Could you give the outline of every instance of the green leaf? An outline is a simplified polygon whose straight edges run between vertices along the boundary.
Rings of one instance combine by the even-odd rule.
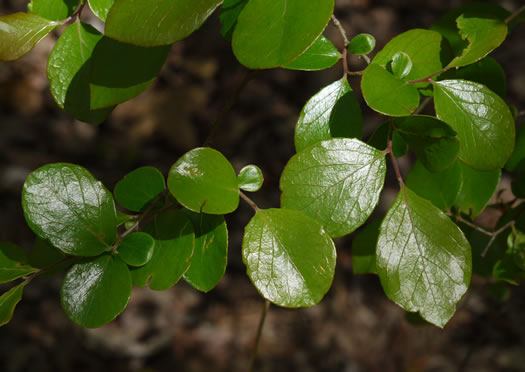
[[[283,67],[289,69],[309,71],[323,70],[331,67],[337,63],[341,57],[341,55],[337,49],[330,40],[321,35],[305,52],[296,59]]]
[[[116,215],[114,202],[111,193],[84,168],[76,165],[64,163],[56,163],[43,166],[30,174],[25,181],[22,193],[22,204],[28,225],[39,237],[46,239],[57,248],[67,254],[82,256],[96,256],[108,249],[116,239]]]
[[[39,269],[46,268],[53,265],[52,269],[47,271],[41,275],[51,276],[64,271],[70,266],[76,262],[74,258],[69,259],[58,265],[54,265],[65,258],[65,256],[63,252],[53,246],[46,240],[42,239],[37,236],[28,256],[28,264]]]
[[[499,183],[501,176],[501,170],[499,169],[491,171],[480,171],[473,169],[462,163],[458,162],[461,170],[462,186],[457,199],[454,203],[455,206],[465,213],[470,215],[473,220],[476,217],[481,213],[492,197]]]
[[[181,205],[195,212],[213,214],[224,214],[233,212],[239,205],[239,189],[237,176],[230,162],[219,152],[210,148],[195,148],[184,155],[171,167],[168,178],[168,189]]]
[[[497,261],[493,268],[493,272],[492,273],[495,280],[518,286],[519,284],[517,281],[520,270],[515,264],[511,254],[507,252],[502,259]]]
[[[505,169],[509,171],[525,171],[525,125],[522,125],[517,128],[516,139],[514,150],[511,156],[505,165]]]
[[[312,306],[319,302],[330,287],[333,279],[336,261],[336,254],[335,245],[319,223],[297,211],[282,209],[259,210],[246,227],[242,245],[243,261],[247,268],[247,273],[253,283],[262,296],[276,305],[287,307],[305,307]]]
[[[122,42],[145,47],[168,45],[172,44],[187,37],[201,26],[206,20],[222,2],[222,0],[173,0],[169,1],[159,0],[118,0],[111,8],[106,20],[105,35]]]
[[[375,219],[364,227],[354,238],[352,241],[352,266],[354,274],[377,274],[376,263],[376,246],[379,233],[379,229],[382,219]]]
[[[501,65],[497,61],[490,57],[485,57],[477,62],[460,69],[457,71],[456,76],[458,79],[474,81],[483,85],[504,99],[506,95],[506,80],[505,73]]]
[[[144,232],[134,232],[124,238],[119,247],[118,250],[119,255],[122,260],[129,265],[138,267],[144,265],[150,261],[153,255],[155,245],[155,241],[152,236]]]
[[[198,214],[184,209],[184,211],[187,217],[191,220],[195,233],[195,248],[190,263],[190,267],[184,274],[184,279],[194,287],[200,291],[207,292],[214,288],[222,278],[226,269],[228,257],[228,233],[226,223],[223,216],[219,215]]]
[[[116,0],[88,0],[89,6],[95,15],[101,20],[105,22],[108,14],[115,1]]]
[[[140,212],[144,210],[152,200],[153,201],[162,191],[166,190],[166,182],[162,173],[154,167],[147,166],[138,168],[129,173],[115,185],[114,192],[115,199],[118,204],[131,211]]]
[[[36,14],[48,20],[55,21],[60,21],[65,19],[72,15],[76,9],[79,3],[79,0],[31,0],[30,4],[28,4],[28,11],[31,13]]]
[[[126,307],[130,299],[132,288],[131,276],[127,265],[117,256],[105,254],[88,261],[74,265],[67,273],[64,278],[61,289],[61,303],[66,314],[73,322],[83,327],[90,328],[100,327],[114,320]]]
[[[95,47],[102,37],[100,33],[89,25],[77,21],[68,27],[60,37],[49,57],[47,69],[47,74],[50,81],[50,90],[57,104],[77,119],[94,124],[99,124],[109,115],[112,109],[90,110],[90,94],[89,81],[91,57]]]
[[[295,134],[295,146],[297,152],[312,144],[335,137],[362,138],[362,116],[361,109],[354,93],[350,87],[346,78],[343,78],[325,87],[310,99],[303,108],[296,125]]]
[[[233,34],[239,15],[244,8],[248,2],[248,0],[225,0],[221,8],[220,18],[221,28],[220,32],[223,37],[228,40],[232,39]]]
[[[190,260],[194,252],[195,236],[192,224],[183,212],[180,210],[169,210],[159,215],[146,227],[144,231],[151,235],[155,240],[155,246],[152,259],[145,265],[131,271],[134,285],[143,286],[149,283],[149,287],[154,290],[165,290],[177,283],[190,266]]]
[[[0,283],[4,283],[26,276],[38,270],[37,269],[25,264],[26,258],[24,251],[19,247],[12,243],[6,242],[0,242]]]
[[[374,110],[382,114],[390,116],[405,116],[413,113],[419,105],[420,96],[415,86],[406,82],[396,77],[386,70],[377,64],[371,63],[365,70],[362,77],[361,86],[363,96],[368,105]]]
[[[315,219],[321,223],[330,236],[335,237],[343,236],[355,230],[367,220],[377,204],[384,182],[386,170],[385,153],[374,148],[356,139],[333,139],[320,142],[308,147],[292,157],[286,166],[282,174],[280,185],[282,192],[281,202],[283,207],[298,210]]]
[[[18,59],[30,51],[42,39],[55,28],[61,25],[56,22],[51,21],[36,14],[21,12],[0,17],[0,61],[9,61]]]
[[[420,161],[416,161],[408,174],[406,180],[406,185],[417,194],[421,197],[428,200],[437,207],[444,211],[448,211],[457,199],[461,190],[462,182],[462,168],[459,162],[456,162],[443,172],[431,173]]]
[[[248,165],[243,167],[239,173],[238,178],[239,184],[239,188],[245,191],[252,192],[256,192],[262,187],[263,183],[263,176],[260,168],[254,165]]]
[[[375,38],[371,34],[361,33],[352,38],[348,46],[348,50],[351,54],[360,55],[366,55],[370,53],[374,50],[376,42]]]
[[[370,137],[367,143],[371,146],[375,147],[379,150],[386,150],[387,148],[390,135],[390,121],[386,121],[379,126]],[[404,139],[397,131],[393,131],[392,136],[392,150],[395,157],[398,158],[403,156],[407,153],[408,149],[408,145]]]
[[[414,152],[423,165],[431,172],[442,172],[451,166],[455,161],[457,157],[460,145],[455,132],[445,123],[431,116],[414,115],[412,116],[397,118],[393,120],[394,126],[399,133]]]
[[[515,264],[520,270],[525,271],[525,234],[520,231],[516,231],[516,233],[512,232],[508,236],[507,242],[509,250],[512,255]]]
[[[523,173],[519,173],[516,178],[512,180],[511,187],[512,192],[517,198],[521,198],[524,199],[525,197],[525,172]]]
[[[400,79],[404,78],[411,72],[413,65],[409,55],[403,52],[397,52],[393,57],[391,63],[392,72],[394,76]]]
[[[457,132],[460,143],[459,158],[468,165],[479,170],[491,170],[503,167],[510,156],[514,147],[515,129],[513,117],[508,107],[500,97],[481,84],[463,80],[443,80],[434,84],[434,100],[437,117],[447,123]]]
[[[315,41],[323,31],[330,20],[334,7],[334,0],[321,0],[313,2],[308,0],[258,0],[248,2],[240,14],[233,35],[232,45],[235,56],[245,66],[254,69],[260,69],[284,66],[292,62],[306,51]]]
[[[0,326],[7,324],[11,319],[13,315],[15,307],[22,298],[23,290],[27,283],[28,282],[23,282],[18,285],[12,288],[1,296],[0,297]]]
[[[97,44],[93,52],[90,67],[90,88],[91,96],[90,105],[91,109],[98,109],[115,105],[131,99],[144,91],[154,80],[160,72],[170,50],[170,46],[164,46],[152,48],[147,48],[126,44],[104,37]]]
[[[470,282],[472,265],[470,246],[460,229],[443,213],[429,202],[421,198],[407,188],[403,188],[390,208],[381,225],[376,252],[376,265],[383,288],[390,299],[407,311],[420,313],[423,318],[432,324],[443,327],[455,312],[456,305],[466,291]]]

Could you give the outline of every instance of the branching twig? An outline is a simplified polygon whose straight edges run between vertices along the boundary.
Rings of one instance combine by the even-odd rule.
[[[254,345],[254,349],[253,349],[251,357],[250,362],[249,372],[253,372],[254,367],[258,349],[266,316],[270,306],[270,302],[266,299],[264,305],[261,315],[258,327]]]
[[[506,24],[508,24],[511,22],[516,18],[522,13],[525,12],[525,6],[523,6],[521,7],[504,20],[505,25]]]

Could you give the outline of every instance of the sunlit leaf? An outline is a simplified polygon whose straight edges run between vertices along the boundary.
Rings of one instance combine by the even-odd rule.
[[[48,20],[55,21],[59,21],[63,20],[72,15],[78,6],[80,0],[32,0],[28,5],[28,11],[35,14],[39,15],[44,18]]]
[[[239,188],[245,191],[254,192],[258,191],[262,187],[263,183],[263,177],[262,172],[258,166],[252,165],[247,165],[241,169],[238,176],[239,184]]]
[[[315,71],[330,68],[338,62],[341,57],[341,55],[337,49],[330,40],[321,35],[303,54],[289,64],[283,66],[284,68],[291,69],[309,71]]]
[[[156,168],[147,166],[138,168],[129,173],[115,185],[114,194],[117,203],[126,208],[132,211],[140,212],[166,188],[166,182],[162,173]]]
[[[155,245],[155,241],[152,236],[144,232],[134,232],[124,238],[118,248],[118,252],[121,259],[128,265],[139,267],[149,262],[153,255]]]
[[[357,35],[351,39],[348,46],[348,50],[351,54],[360,55],[366,55],[370,53],[374,50],[376,42],[375,38],[369,34],[363,33]]]
[[[89,6],[93,12],[97,17],[103,21],[106,21],[107,16],[109,12],[115,1],[116,0],[88,0]]]

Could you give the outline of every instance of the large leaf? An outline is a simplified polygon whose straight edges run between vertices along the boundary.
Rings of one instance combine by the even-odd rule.
[[[21,12],[0,17],[0,61],[9,61],[17,59],[29,52],[39,41],[55,28],[59,26],[59,23],[48,20],[36,14]]]
[[[118,0],[111,8],[106,20],[105,35],[114,39],[127,43],[146,47],[172,44],[187,37],[194,31],[199,28],[220,4],[223,0],[173,0],[169,1],[161,0]]]
[[[28,11],[35,14],[39,15],[46,19],[54,21],[59,21],[63,20],[72,15],[78,6],[80,0],[32,0],[28,5]]]
[[[239,190],[237,176],[230,162],[219,152],[210,148],[196,148],[183,155],[171,168],[168,178],[168,188],[173,195],[181,205],[195,212],[202,212],[212,214],[223,214],[233,212],[239,205]]]
[[[107,16],[109,12],[115,1],[116,0],[88,0],[89,5],[91,9],[96,16],[103,21],[106,21]]]
[[[1,296],[0,297],[0,326],[4,325],[10,321],[13,315],[15,307],[22,298],[23,290],[27,282],[23,282],[18,285],[12,288]]]
[[[379,199],[379,195],[383,187],[386,170],[385,153],[374,148],[356,139],[333,139],[320,142],[308,147],[291,158],[283,172],[280,183],[280,187],[283,193],[281,201],[284,208],[296,209],[319,221],[333,238],[343,236],[355,230],[366,221],[374,209]]]
[[[307,50],[317,39],[328,23],[334,8],[334,0],[320,0],[316,1],[304,0],[259,0],[255,1],[249,1],[240,14],[233,35],[232,46],[237,59],[246,67],[259,69],[285,66],[293,61]]]
[[[5,242],[0,242],[0,283],[5,283],[30,274],[38,270],[37,269],[25,264],[27,260],[24,251],[13,243]]]
[[[68,254],[82,256],[95,256],[108,249],[116,239],[116,215],[114,202],[111,193],[84,168],[76,165],[64,163],[56,163],[43,166],[32,173],[26,179],[22,193],[22,203],[26,219],[30,228],[40,237],[48,240],[56,247]]]
[[[154,80],[159,73],[167,57],[171,46],[165,46],[150,48],[141,47],[127,44],[104,37],[97,44],[93,52],[90,67],[90,84],[91,98],[90,105],[91,109],[98,109],[115,105],[130,99],[143,92]]]
[[[105,254],[88,261],[74,265],[67,273],[63,281],[61,289],[61,301],[63,309],[71,320],[78,325],[88,328],[94,328],[102,326],[110,322],[124,310],[128,303],[131,295],[132,287],[131,275],[127,266],[118,256]]]
[[[311,306],[319,302],[330,287],[333,279],[336,260],[336,253],[334,244],[321,225],[314,220],[297,211],[282,209],[259,210],[246,227],[242,247],[243,260],[247,268],[247,272],[249,277],[263,297],[275,304],[287,307],[302,307]]]
[[[50,81],[50,89],[53,96],[58,105],[79,120],[95,124],[102,122],[110,113],[112,109],[90,110],[90,92],[89,83],[91,56],[96,45],[103,37],[99,32],[89,25],[77,21],[68,27],[57,41],[48,61],[47,74]]]
[[[466,291],[470,282],[472,265],[470,246],[460,229],[443,213],[429,202],[421,198],[409,189],[404,187],[390,208],[381,225],[376,252],[376,264],[383,288],[388,297],[407,311],[418,312],[427,321],[440,327],[444,326],[454,313],[458,302]]]
[[[361,110],[354,93],[350,87],[346,78],[343,78],[325,87],[310,99],[303,108],[296,125],[295,134],[295,146],[297,152],[312,144],[336,137],[362,138],[362,115]]]
[[[485,57],[477,62],[460,69],[456,73],[456,78],[458,79],[474,81],[483,85],[504,99],[506,95],[506,80],[505,73],[501,65],[494,59],[490,57]]]
[[[512,153],[514,147],[515,129],[513,117],[508,107],[500,97],[481,84],[464,80],[444,80],[434,84],[434,94],[435,108],[438,118],[450,125],[457,132],[460,143],[459,159],[471,167],[481,170],[490,170],[503,167]]]
[[[132,211],[139,212],[144,210],[148,204],[156,198],[162,191],[166,189],[166,182],[162,173],[156,168],[148,166],[138,168],[129,173],[115,185],[114,192],[115,200],[122,206]]]
[[[190,265],[190,260],[194,251],[195,237],[193,227],[190,221],[181,210],[169,210],[157,216],[144,230],[148,233],[155,239],[155,246],[152,258],[147,264],[139,268],[132,270],[133,283],[140,286],[144,286],[149,283],[149,287],[154,290],[164,290],[176,284],[188,269]]]
[[[207,292],[214,288],[222,278],[226,270],[228,255],[228,233],[226,223],[223,216],[219,215],[211,215],[196,213],[185,210],[186,216],[191,220],[195,233],[195,248],[190,262],[191,264],[189,268],[184,274],[184,279],[194,287],[200,291]]]
[[[375,63],[371,63],[364,71],[361,83],[361,87],[364,99],[371,108],[380,113],[390,116],[405,116],[413,113],[419,105],[420,96],[416,88],[413,84],[409,84],[404,80],[397,78],[384,68]]]
[[[341,57],[341,55],[337,49],[330,40],[321,35],[303,54],[289,64],[283,66],[284,68],[291,69],[309,71],[315,71],[329,68],[336,64]]]

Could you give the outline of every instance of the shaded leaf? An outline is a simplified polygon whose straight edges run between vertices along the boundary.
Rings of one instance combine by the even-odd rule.
[[[23,290],[27,282],[23,282],[18,285],[12,288],[1,296],[0,297],[0,326],[7,324],[11,319],[13,315],[15,307],[22,298]]]
[[[375,38],[371,34],[361,33],[352,38],[348,46],[348,50],[351,54],[360,55],[366,55],[370,53],[374,50],[376,42]]]
[[[221,35],[226,39],[231,41],[233,34],[239,15],[244,8],[248,2],[248,0],[225,0],[221,8],[220,18],[221,28]]]
[[[312,71],[320,70],[329,68],[336,64],[342,56],[330,40],[321,35],[303,54],[289,64],[283,66],[284,68],[297,70]]]
[[[379,150],[386,150],[387,148],[390,135],[390,120],[381,124],[374,132],[370,137],[367,143],[371,146],[375,147]],[[397,131],[393,131],[392,136],[392,150],[395,157],[398,158],[404,156],[408,150],[408,145],[404,139]]]
[[[118,248],[118,252],[121,259],[128,265],[138,267],[144,265],[150,261],[153,255],[155,245],[155,241],[152,236],[144,232],[134,232],[124,238]]]
[[[129,173],[115,185],[114,194],[117,203],[129,210],[137,212],[143,211],[151,201],[153,201],[160,193],[166,189],[166,182],[162,173],[154,167],[147,166],[138,168]]]
[[[39,270],[26,264],[26,257],[24,251],[19,247],[12,243],[6,242],[0,242],[0,283],[8,282],[28,275]]]
[[[42,239],[37,236],[28,256],[28,264],[39,269],[46,268],[53,265],[53,268],[42,273],[39,275],[51,276],[64,271],[70,266],[76,263],[77,258],[71,258],[58,265],[54,265],[65,258],[65,254],[61,251],[53,246],[46,240]]]
[[[506,80],[505,73],[501,65],[497,61],[490,57],[485,57],[477,62],[460,69],[456,73],[456,77],[460,79],[473,81],[484,85],[489,89],[504,99],[506,94]]]
[[[238,176],[239,184],[240,189],[251,192],[256,192],[262,187],[263,183],[263,176],[260,168],[254,165],[247,165],[241,169]]]
[[[525,125],[522,125],[517,128],[516,139],[514,150],[511,156],[505,165],[505,169],[509,171],[525,171]]]
[[[352,241],[352,266],[354,274],[377,274],[376,263],[376,248],[380,224],[382,223],[382,219],[375,219],[364,227],[354,238]]]

